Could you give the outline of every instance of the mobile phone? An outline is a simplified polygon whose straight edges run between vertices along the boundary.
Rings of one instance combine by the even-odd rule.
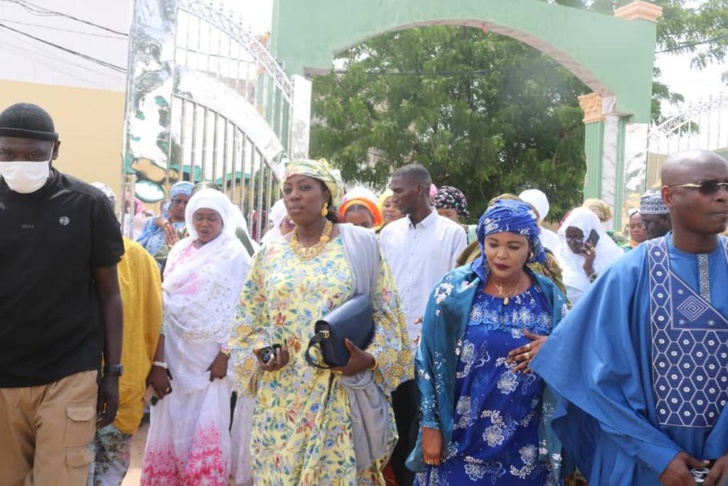
[[[278,349],[283,347],[277,343],[270,346],[266,346],[259,351],[261,359],[264,363],[268,363],[272,359],[274,358]]]
[[[704,483],[708,476],[710,472],[709,468],[704,468],[700,469],[690,468],[690,472],[696,484],[700,485],[704,484]]]
[[[156,392],[150,384],[147,388],[143,398],[144,403],[148,405],[155,406],[158,402],[159,398],[156,393]]]
[[[154,406],[159,402],[160,398],[157,394],[153,386],[149,385],[143,397],[144,403],[149,405]],[[172,393],[172,388],[170,384],[167,394]]]
[[[589,243],[594,249],[596,247],[598,242],[599,242],[600,236],[598,232],[596,230],[592,229],[588,236],[585,243]]]

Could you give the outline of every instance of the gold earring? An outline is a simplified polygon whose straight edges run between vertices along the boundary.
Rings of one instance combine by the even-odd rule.
[[[325,217],[328,213],[328,205],[329,204],[325,203],[321,210],[321,216]]]

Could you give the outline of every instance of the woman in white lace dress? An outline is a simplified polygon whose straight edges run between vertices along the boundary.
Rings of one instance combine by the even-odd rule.
[[[250,264],[250,257],[235,235],[234,208],[224,193],[205,188],[189,200],[185,215],[189,236],[175,245],[170,252],[164,273],[163,294],[163,356],[166,363],[156,362],[150,378],[156,389],[169,390],[151,410],[151,423],[144,455],[142,485],[191,484],[228,485],[230,470],[230,437],[229,432],[231,387],[228,372],[229,351],[227,345],[242,285]],[[154,382],[166,380],[165,366],[172,378],[165,388]]]

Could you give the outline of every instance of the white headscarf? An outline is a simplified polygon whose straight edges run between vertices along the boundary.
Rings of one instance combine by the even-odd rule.
[[[217,212],[223,220],[223,232],[234,236],[238,223],[234,210],[234,207],[226,195],[219,191],[207,188],[199,191],[190,198],[185,211],[185,222],[188,234],[193,240],[197,240],[198,236],[194,227],[193,218],[195,212],[200,209],[211,209]]]
[[[349,191],[343,196],[342,200],[342,204],[351,199],[364,198],[370,200],[376,206],[378,202],[378,197],[370,190],[364,187],[355,187]]]
[[[567,228],[572,227],[582,230],[585,241],[593,229],[599,234],[599,240],[595,248],[596,256],[593,266],[595,273],[599,275],[618,258],[624,255],[624,251],[618,247],[604,229],[597,215],[588,208],[574,208],[559,228],[558,232],[561,242],[556,256],[563,271],[563,281],[573,305],[590,286],[590,281],[583,268],[585,259],[582,255],[573,253],[566,241],[565,234]]]
[[[541,191],[537,189],[529,189],[522,192],[518,197],[523,201],[534,207],[538,214],[540,220],[544,221],[549,213],[550,209],[550,205],[547,196]]]
[[[535,189],[529,189],[522,192],[518,197],[523,201],[534,207],[539,217],[539,223],[543,222],[549,213],[550,209],[550,205],[547,196],[541,190]],[[560,245],[560,240],[557,234],[547,228],[541,226],[540,238],[543,246],[553,252],[557,251]]]
[[[163,293],[163,324],[166,332],[174,331],[187,341],[200,344],[212,342],[227,344],[242,285],[250,266],[250,257],[235,233],[237,227],[234,207],[225,194],[212,189],[203,189],[191,197],[186,209],[185,216],[189,236],[175,244],[169,254],[164,272]],[[198,237],[194,228],[193,215],[198,209],[212,209],[222,216],[223,232],[216,238],[197,249],[193,246]]]
[[[269,214],[270,221],[272,222],[272,227],[264,235],[261,240],[262,243],[267,243],[283,236],[280,227],[283,221],[287,216],[287,211],[283,199],[279,199],[272,207]]]

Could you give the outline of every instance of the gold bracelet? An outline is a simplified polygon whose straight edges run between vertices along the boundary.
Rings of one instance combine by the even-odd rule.
[[[369,368],[368,369],[369,371],[373,371],[377,369],[378,365],[378,362],[376,358],[374,357],[373,356],[374,362],[374,364]]]

